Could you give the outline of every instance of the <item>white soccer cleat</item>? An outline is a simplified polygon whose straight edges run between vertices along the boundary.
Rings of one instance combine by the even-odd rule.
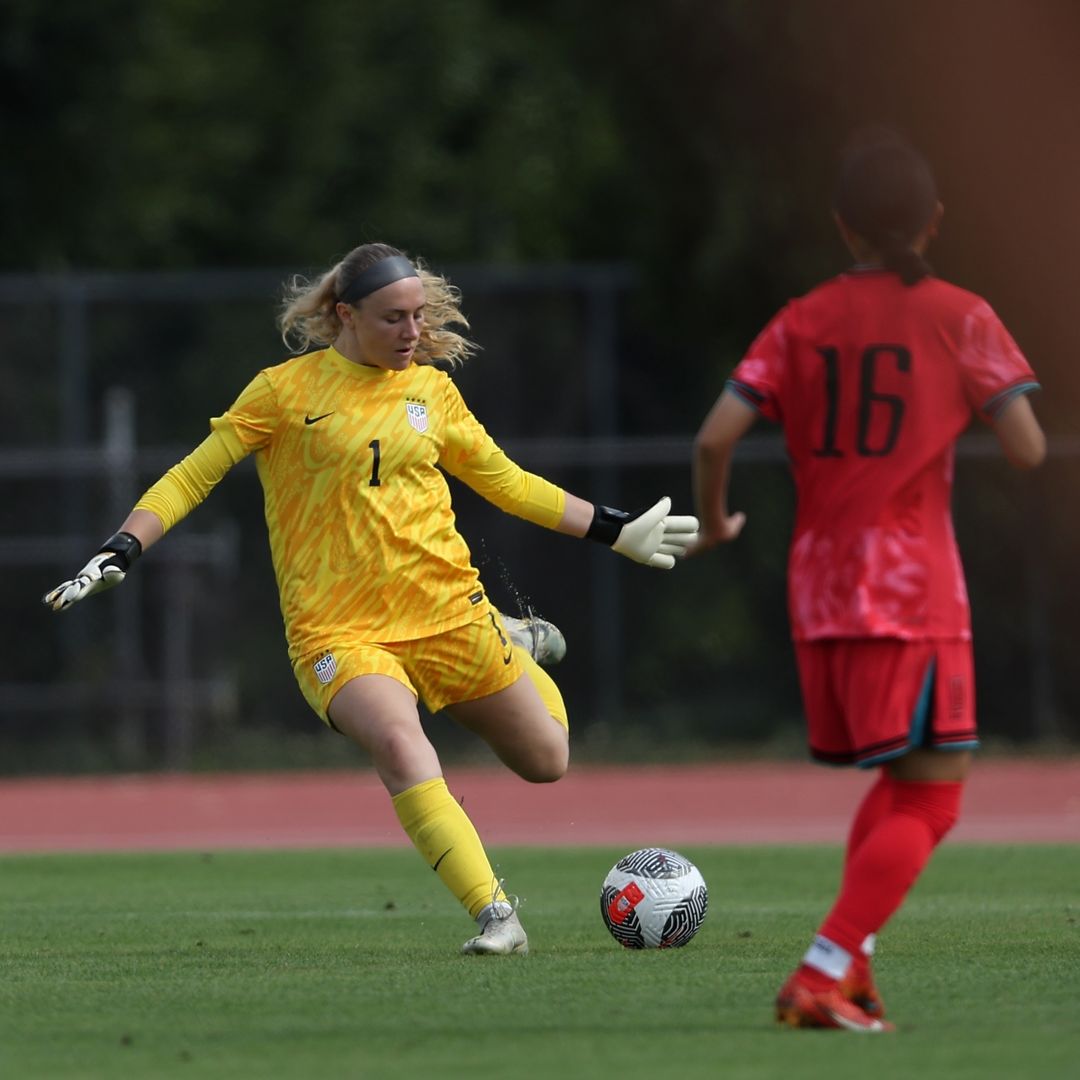
[[[463,954],[484,955],[527,955],[528,951],[527,935],[521,925],[516,912],[509,903],[500,901],[489,905],[483,909],[477,918],[477,922],[481,929],[480,934],[465,942],[461,950]]]
[[[500,613],[505,627],[513,643],[523,648],[542,666],[551,666],[560,662],[566,655],[566,642],[563,634],[554,624],[535,615],[531,609],[526,609],[526,618],[519,619]]]

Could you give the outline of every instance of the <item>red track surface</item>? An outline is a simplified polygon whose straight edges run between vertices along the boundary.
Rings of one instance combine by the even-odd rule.
[[[801,764],[742,763],[687,767],[577,768],[556,785],[532,786],[501,769],[448,769],[449,788],[462,800],[487,845],[645,845],[841,842],[857,799],[870,781],[865,774]],[[0,852],[254,848],[407,845],[385,793],[373,772],[360,771],[241,775],[165,775],[77,779],[0,780]],[[1080,842],[1080,762],[983,762],[974,770],[953,842]]]

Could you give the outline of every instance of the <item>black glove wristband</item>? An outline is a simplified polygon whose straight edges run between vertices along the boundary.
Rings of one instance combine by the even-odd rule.
[[[611,546],[616,542],[623,527],[627,522],[639,516],[642,511],[631,513],[600,505],[595,505],[593,518],[584,537]]]
[[[142,553],[142,545],[138,538],[128,532],[119,532],[110,537],[102,546],[99,552],[110,552],[117,556],[118,561],[125,573],[129,570],[131,565]]]

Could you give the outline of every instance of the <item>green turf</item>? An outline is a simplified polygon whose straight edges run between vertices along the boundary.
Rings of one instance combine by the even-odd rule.
[[[0,1077],[511,1077],[787,1078],[1074,1077],[1080,1075],[1080,847],[945,847],[883,939],[876,968],[900,1033],[887,1037],[781,1030],[771,1023],[771,996],[804,948],[831,895],[840,855],[834,848],[686,849],[710,882],[710,914],[699,936],[681,951],[623,951],[608,937],[598,914],[599,881],[621,850],[514,849],[492,853],[523,901],[533,952],[528,958],[461,957],[457,952],[471,925],[412,852],[318,852],[6,857],[0,860],[2,932],[0,995]]]

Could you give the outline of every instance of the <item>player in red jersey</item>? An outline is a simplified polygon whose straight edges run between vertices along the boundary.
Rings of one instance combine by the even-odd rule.
[[[788,568],[789,612],[813,757],[826,763],[880,768],[851,825],[840,893],[808,952],[777,998],[777,1019],[799,1026],[889,1031],[869,967],[876,934],[902,902],[935,848],[957,819],[961,793],[977,743],[968,598],[950,511],[955,441],[976,414],[993,428],[1010,462],[1021,469],[1037,466],[1045,457],[1045,438],[1026,395],[1039,387],[1031,368],[990,306],[980,297],[934,277],[923,256],[941,221],[942,209],[929,167],[920,155],[895,134],[876,130],[852,141],[842,160],[834,207],[839,231],[855,259],[853,268],[785,306],[754,342],[707,417],[695,441],[695,488],[701,525],[699,551],[738,537],[746,516],[727,510],[732,450],[760,414],[782,425],[797,493],[797,510]]]

